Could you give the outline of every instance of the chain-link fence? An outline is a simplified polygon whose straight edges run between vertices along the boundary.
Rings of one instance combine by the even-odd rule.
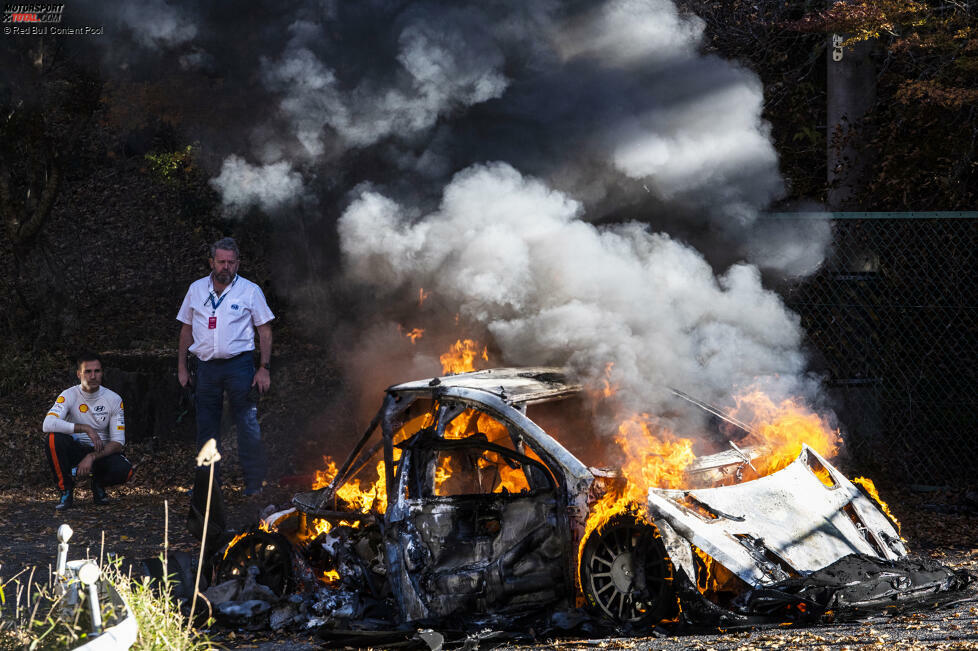
[[[813,351],[815,367],[826,373],[836,399],[851,458],[862,469],[914,484],[963,486],[975,483],[978,451],[978,213],[833,213],[833,252],[818,273],[786,291],[786,301],[800,316]]]

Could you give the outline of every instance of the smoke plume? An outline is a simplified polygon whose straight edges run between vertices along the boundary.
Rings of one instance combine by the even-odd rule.
[[[224,160],[220,174],[211,181],[212,186],[221,192],[224,207],[231,213],[239,214],[251,206],[257,206],[270,213],[296,202],[303,192],[303,182],[300,174],[292,170],[291,165],[286,161],[260,166],[255,166],[233,155]]]
[[[463,328],[476,329],[507,364],[567,364],[593,383],[612,365],[611,378],[628,404],[643,411],[667,408],[669,385],[721,402],[735,388],[761,381],[781,392],[812,394],[798,320],[762,282],[762,271],[784,278],[810,273],[819,266],[831,236],[827,223],[810,220],[771,221],[758,216],[785,192],[763,109],[763,90],[756,75],[739,65],[702,52],[704,23],[666,0],[444,2],[379,0],[368,2],[302,1],[289,5],[256,3],[247,13],[221,2],[204,11],[189,3],[156,1],[144,6],[163,19],[152,29],[132,23],[132,38],[143,48],[157,49],[190,80],[220,79],[220,122],[195,133],[218,161],[212,182],[230,215],[254,208],[276,215],[283,233],[290,227],[286,214],[302,214],[302,247],[332,251],[338,238],[343,267],[340,277],[295,279],[281,290],[298,302],[304,296],[347,294],[336,332],[338,348],[375,366],[380,357],[389,382],[438,371],[432,350],[415,355],[396,330],[418,312],[417,292],[424,287],[446,318],[424,336],[431,342]],[[153,68],[116,42],[103,54],[109,69]],[[308,286],[328,284],[337,291],[311,292]],[[307,260],[301,269],[322,268]],[[338,306],[318,311],[338,315]]]
[[[422,216],[375,191],[363,190],[340,219],[339,229],[346,267],[353,279],[380,292],[379,300],[391,303],[410,293],[408,287],[421,287],[459,309],[464,320],[485,325],[504,361],[508,365],[569,365],[593,386],[598,386],[611,362],[610,382],[620,388],[619,400],[634,410],[665,411],[672,402],[669,386],[688,388],[699,396],[722,403],[733,390],[760,382],[785,393],[806,389],[799,322],[774,293],[764,289],[757,268],[746,264],[733,265],[718,278],[698,251],[636,222],[599,227],[584,221],[582,204],[503,163],[474,166],[459,173],[446,188],[439,208]]]

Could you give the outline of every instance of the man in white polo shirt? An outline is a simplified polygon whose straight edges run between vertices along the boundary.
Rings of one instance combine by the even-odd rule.
[[[47,413],[42,426],[46,435],[45,452],[61,496],[56,510],[62,511],[72,507],[75,482],[90,475],[94,502],[99,506],[110,502],[104,487],[123,483],[131,477],[133,468],[122,452],[125,441],[125,426],[122,399],[118,394],[102,386],[102,365],[98,354],[83,351],[76,360],[76,375],[81,383],[62,392]]]
[[[272,340],[271,321],[274,317],[259,286],[238,275],[239,251],[235,241],[228,236],[212,244],[209,261],[211,273],[191,284],[176,319],[182,323],[179,337],[178,380],[185,388],[191,380],[186,358],[188,350],[198,359],[195,388],[198,449],[212,437],[220,444],[219,430],[225,391],[237,429],[239,455],[245,482],[245,495],[255,495],[261,492],[267,466],[257,415],[257,404],[250,394],[253,386],[263,394],[270,386],[269,372]],[[259,337],[260,366],[254,369],[255,330]]]

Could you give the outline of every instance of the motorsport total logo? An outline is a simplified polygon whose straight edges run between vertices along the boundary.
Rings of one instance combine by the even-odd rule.
[[[104,26],[61,27],[65,4],[45,3],[4,3],[3,8],[3,15],[2,19],[4,35],[27,36],[99,35],[104,34]]]
[[[4,7],[2,24],[35,24],[39,23],[48,24],[60,24],[63,16],[64,4],[47,4],[35,3],[31,4],[7,3]]]

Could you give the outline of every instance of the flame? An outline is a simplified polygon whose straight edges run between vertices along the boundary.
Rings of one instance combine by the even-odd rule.
[[[777,404],[760,390],[752,390],[735,398],[737,406],[732,415],[740,419],[743,413],[753,414],[749,421],[752,432],[737,444],[756,446],[764,450],[764,454],[753,461],[759,476],[764,476],[786,467],[801,453],[802,445],[806,444],[825,458],[831,458],[837,455],[842,443],[839,431],[831,428],[824,418],[815,413],[794,399],[786,399]]]
[[[592,507],[578,548],[578,565],[583,553],[583,547],[591,533],[619,514],[632,513],[644,519],[649,519],[646,506],[648,489],[652,487],[667,488],[680,488],[684,484],[685,470],[695,459],[691,439],[677,437],[669,430],[660,426],[650,414],[639,414],[620,423],[615,439],[625,456],[620,472],[621,480],[611,485]]]
[[[343,505],[338,505],[340,509],[365,513],[384,514],[387,505],[385,464],[382,456],[374,467],[376,475],[374,480],[363,480],[357,477],[347,477],[341,486],[337,486],[336,497]],[[301,547],[309,545],[321,534],[328,533],[336,526],[348,526],[356,529],[362,523],[358,520],[344,520],[336,521],[323,518],[303,517],[303,525],[297,528],[286,528],[278,532],[286,536],[294,545]],[[398,443],[408,438],[419,430],[432,424],[434,417],[433,411],[425,411],[404,422],[400,429],[394,434],[394,444]],[[312,489],[320,489],[330,485],[338,473],[338,466],[330,456],[323,456],[323,469],[315,471]],[[323,570],[319,578],[327,584],[333,584],[341,580],[337,569]],[[267,531],[278,531],[278,521],[271,525],[262,521],[262,528]],[[401,449],[394,447],[393,452],[395,462],[400,457]],[[232,545],[238,541],[234,539]]]
[[[430,292],[425,292],[422,286],[419,290],[418,301],[418,306],[421,307],[426,299],[430,296]]]
[[[377,479],[370,485],[362,488],[360,479],[352,479],[345,482],[337,489],[336,496],[354,510],[364,513],[374,512],[383,513],[386,509],[386,474],[382,458],[376,465]],[[325,469],[316,471],[312,487],[314,490],[328,486],[339,471],[336,464],[328,455],[323,457]],[[400,453],[399,448],[394,451]]]
[[[482,491],[486,482],[492,482],[492,492],[499,493],[506,491],[517,494],[524,490],[530,490],[523,468],[511,468],[501,455],[493,451],[486,451],[475,461],[480,475],[466,478],[479,482],[479,489],[472,484],[465,489]],[[446,425],[443,436],[444,440],[456,440],[482,434],[487,442],[512,448],[512,442],[509,431],[505,425],[488,414],[468,408]],[[461,470],[462,457],[458,456],[444,455],[435,470],[435,495],[455,494],[443,484]]]
[[[700,564],[697,571],[696,584],[701,594],[710,595],[725,591],[742,592],[743,588],[747,587],[738,576],[701,549],[693,545],[692,548]]]
[[[586,541],[593,532],[619,514],[632,512],[647,519],[646,504],[649,488],[681,489],[688,486],[686,470],[695,459],[692,439],[679,437],[659,423],[650,414],[639,414],[626,419],[619,425],[615,440],[624,457],[618,480],[610,483],[591,508],[578,551],[579,562]],[[783,468],[797,457],[804,442],[824,456],[831,457],[837,453],[841,444],[839,433],[831,429],[824,419],[791,399],[777,404],[761,392],[754,390],[737,398],[737,413],[750,413],[752,434],[737,444],[763,448],[763,455],[753,461],[760,477]],[[714,589],[727,582],[726,571],[711,559],[704,559],[708,581],[712,581]],[[602,395],[613,396],[616,388],[609,379],[614,365],[607,364]],[[830,486],[835,483],[825,470],[825,477],[819,476],[820,480]]]
[[[382,457],[375,466],[376,479],[368,485],[364,485],[359,478],[348,479],[337,489],[336,496],[346,504],[349,508],[366,514],[371,512],[382,514],[386,511],[387,502],[386,485],[386,471],[384,461]],[[432,424],[434,418],[432,412],[425,412],[407,420],[395,434],[393,441],[396,444],[408,438],[419,430]],[[329,455],[323,455],[324,468],[315,472],[312,488],[314,490],[326,487],[331,483],[338,473],[338,468],[334,460]],[[323,522],[314,533],[328,532],[330,526],[324,521],[318,521]],[[399,459],[402,450],[396,447],[393,450],[394,462]]]
[[[604,375],[602,379],[602,385],[603,385],[601,393],[602,397],[607,398],[611,397],[618,391],[618,385],[611,382],[611,373],[614,366],[614,362],[608,362],[605,368]]]
[[[495,470],[498,476],[494,478],[496,482],[492,493],[505,493],[519,494],[524,490],[529,491],[530,488],[524,471],[520,468],[512,468],[497,452],[487,451],[479,460],[478,464],[481,470]]]
[[[435,475],[434,479],[435,483],[435,495],[443,495],[442,491],[442,487],[445,482],[450,479],[453,473],[451,466],[452,457],[447,455],[442,458],[441,462],[435,471]]]
[[[440,361],[442,365],[444,374],[452,374],[476,371],[475,362],[478,357],[488,362],[488,349],[484,346],[480,354],[478,342],[470,339],[459,339],[448,351],[440,356]]]
[[[322,470],[316,470],[313,482],[312,489],[315,490],[328,486],[337,473],[339,468],[330,456],[324,455],[323,459],[326,468]]]
[[[678,438],[670,431],[658,425],[650,414],[642,414],[624,421],[619,427],[615,440],[625,454],[626,460],[621,472],[628,484],[627,496],[632,500],[644,503],[649,487],[682,488],[685,482],[685,469],[696,459],[692,450],[693,440],[686,438]]]
[[[827,469],[823,467],[813,468],[814,475],[828,488],[833,488],[836,484],[836,483]]]
[[[509,437],[509,432],[506,426],[488,414],[469,408],[464,411],[446,426],[444,432],[444,439],[461,439],[477,433],[484,434],[488,442],[505,444]]]
[[[227,556],[231,549],[242,539],[246,536],[248,532],[245,532],[238,534],[229,542],[225,548],[224,554],[222,560],[227,558]]]
[[[405,333],[405,337],[409,339],[412,344],[416,344],[417,340],[422,337],[425,331],[424,329],[416,327],[409,331]]]
[[[901,526],[899,522],[893,515],[888,506],[880,497],[875,485],[870,479],[863,477],[858,477],[852,480],[852,483],[862,486],[878,504],[882,510],[893,522],[896,526],[899,535],[901,532]]]
[[[717,564],[715,560],[696,546],[692,546],[694,552],[702,564],[702,573],[697,572],[696,582],[697,588],[701,593],[713,592],[717,590],[719,586],[716,577],[716,568]]]

